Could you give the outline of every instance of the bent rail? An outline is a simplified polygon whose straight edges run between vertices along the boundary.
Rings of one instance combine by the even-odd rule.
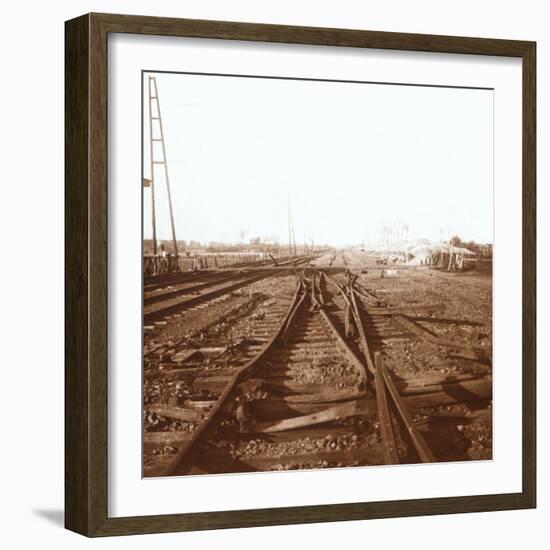
[[[390,412],[387,401],[388,393],[411,439],[421,461],[425,463],[437,462],[424,438],[415,425],[406,405],[395,384],[390,373],[383,364],[382,356],[379,352],[375,353],[374,362],[371,358],[366,338],[363,322],[355,296],[354,287],[355,279],[350,277],[349,281],[348,290],[361,341],[361,348],[369,367],[374,370],[377,399],[380,417],[382,434],[385,447],[386,460],[398,460]]]
[[[166,476],[185,473],[192,465],[192,453],[216,426],[218,418],[228,403],[237,385],[241,382],[245,376],[250,374],[266,354],[279,340],[281,336],[287,331],[296,311],[304,301],[305,294],[303,281],[300,277],[291,303],[287,311],[274,335],[258,353],[254,358],[240,368],[230,379],[214,405],[200,425],[195,431],[190,439],[181,447],[171,463],[166,468],[161,475]]]

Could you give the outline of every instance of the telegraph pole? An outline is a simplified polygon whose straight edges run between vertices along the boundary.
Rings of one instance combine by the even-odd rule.
[[[289,199],[288,206],[288,228],[289,248],[289,255],[292,255],[292,242],[291,223],[291,216],[290,205],[290,201]]]
[[[150,140],[151,174],[152,208],[154,254],[157,255],[156,230],[154,180],[154,165],[163,165],[165,177],[168,201],[173,244],[177,267],[178,250],[173,209],[167,162],[163,127],[156,78],[153,76],[149,76],[149,97],[150,129]],[[162,151],[162,160],[155,160],[154,155],[154,142],[160,142]],[[153,126],[153,121],[158,121],[159,137],[154,137]],[[153,115],[153,102],[156,102],[156,111]]]
[[[290,201],[289,199],[288,208],[288,220],[289,242],[289,254],[296,256],[297,252],[294,229],[292,213],[291,212]]]

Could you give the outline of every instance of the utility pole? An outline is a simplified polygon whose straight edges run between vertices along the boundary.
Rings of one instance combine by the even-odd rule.
[[[178,250],[174,218],[172,201],[168,170],[163,127],[161,115],[160,104],[156,79],[154,76],[148,76],[149,89],[150,141],[151,177],[152,211],[154,254],[157,254],[156,226],[155,207],[155,188],[154,184],[155,180],[155,165],[163,165],[167,192],[172,236],[173,244],[177,267]],[[162,160],[155,160],[154,142],[160,142],[162,151]],[[157,138],[153,130],[154,120],[158,126],[159,133]],[[156,110],[153,109],[153,102],[156,106]]]
[[[297,251],[296,244],[294,227],[292,215],[291,214],[292,232],[293,246],[294,256],[298,255],[297,254]]]
[[[296,256],[297,254],[296,244],[295,237],[293,221],[290,204],[290,200],[289,199],[288,208],[288,220],[289,242],[289,254]]]
[[[292,255],[292,242],[291,223],[291,218],[290,203],[290,199],[288,202],[288,228],[289,248],[289,255]]]

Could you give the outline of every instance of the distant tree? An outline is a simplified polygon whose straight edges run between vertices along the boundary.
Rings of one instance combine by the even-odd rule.
[[[454,235],[449,241],[452,246],[460,247],[463,244],[461,239],[458,235]]]
[[[460,247],[465,248],[477,254],[482,254],[482,255],[486,254],[484,245],[479,244],[473,240],[463,241],[459,236],[455,235],[449,241],[452,246]]]

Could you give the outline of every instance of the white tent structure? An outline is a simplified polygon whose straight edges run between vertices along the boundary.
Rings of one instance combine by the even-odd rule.
[[[464,256],[472,256],[475,254],[471,250],[461,247],[457,247],[447,243],[439,242],[425,242],[414,244],[410,246],[404,247],[405,262],[410,265],[428,265],[433,264],[442,257],[453,257],[461,262]]]
[[[378,253],[392,256],[397,260],[408,265],[436,265],[450,269],[454,267],[462,269],[462,263],[465,256],[471,256],[476,255],[471,250],[461,247],[457,247],[445,242],[440,242],[430,241],[426,239],[420,239],[418,240],[395,244],[382,247],[377,250]]]

